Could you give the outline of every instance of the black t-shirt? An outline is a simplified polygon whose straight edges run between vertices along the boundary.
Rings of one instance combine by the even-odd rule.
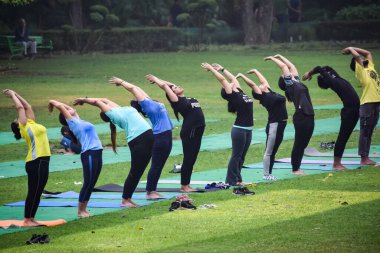
[[[296,110],[295,114],[296,113],[302,113],[306,115],[310,115],[310,116],[314,115],[314,112],[310,96],[308,89],[304,84],[299,81],[297,76],[296,78],[297,80],[292,80],[290,76],[289,76],[284,77],[284,79],[286,84],[286,90],[288,93],[291,100],[292,100]]]
[[[252,127],[254,123],[253,122],[253,102],[251,98],[243,92],[241,90],[238,92],[234,92],[234,91],[230,94],[226,94],[226,98],[232,105],[235,108],[237,117],[236,118],[234,125],[244,127]]]
[[[288,116],[286,106],[286,101],[285,97],[281,95],[270,90],[269,92],[262,92],[262,94],[257,94],[252,91],[252,95],[254,99],[259,100],[261,105],[267,109],[268,113],[268,123],[270,123],[282,121],[288,119]]]
[[[204,115],[199,102],[194,98],[186,97],[178,97],[178,102],[171,102],[171,105],[174,110],[179,112],[184,119],[183,122],[181,131],[187,131],[193,128],[201,126],[205,126],[205,120]]]
[[[340,77],[338,73],[332,68],[328,66],[321,67],[317,66],[319,67],[314,68],[313,73],[319,73],[318,79],[318,83],[321,86],[330,88],[338,95],[342,102],[345,108],[360,108],[360,101],[359,97],[357,93],[350,83],[346,80]]]

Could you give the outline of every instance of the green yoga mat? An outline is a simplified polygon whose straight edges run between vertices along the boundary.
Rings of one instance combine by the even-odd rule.
[[[331,105],[323,105],[313,106],[314,110],[339,110],[343,108],[343,105],[341,104],[335,104]]]
[[[23,142],[23,140],[21,140],[17,141],[14,137],[14,136],[13,132],[0,132],[0,145],[10,144],[15,143]],[[57,127],[55,128],[48,128],[47,131],[48,136],[49,140],[58,140],[62,138],[61,131],[61,127]],[[109,133],[110,131],[109,124],[105,123],[101,123],[103,124],[95,124],[95,127],[98,134],[102,134]],[[182,118],[179,122],[175,119],[171,119],[172,122],[175,127],[177,126],[181,126],[182,124]],[[220,120],[218,119],[207,119],[206,123],[216,122]],[[117,131],[124,131],[124,130],[118,127],[117,126]],[[149,120],[148,119],[148,123],[151,124]]]
[[[227,149],[231,147],[231,141],[230,132],[210,135],[204,136],[202,140],[201,151],[210,151],[214,150]],[[52,155],[50,162],[50,172],[82,168],[79,155]],[[4,178],[22,176],[26,175],[24,167],[25,167],[25,163],[22,159],[18,161],[4,162],[0,163],[0,179]],[[329,133],[338,133],[340,125],[340,117],[334,118],[315,120],[315,128],[313,136]],[[119,154],[115,154],[109,149],[104,150],[103,155],[103,164],[111,164],[130,161],[130,152],[128,147],[121,147],[117,149]],[[252,140],[251,144],[265,143],[266,139],[265,129],[263,128],[258,129],[254,128],[252,136]],[[182,154],[182,145],[180,140],[173,140],[173,147],[170,155],[173,156]],[[294,138],[294,128],[292,124],[288,124],[285,130],[284,137],[285,140],[289,140]],[[359,125],[357,125],[355,129],[359,129]]]

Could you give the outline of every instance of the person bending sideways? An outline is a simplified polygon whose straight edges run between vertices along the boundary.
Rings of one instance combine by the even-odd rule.
[[[311,80],[313,75],[318,74],[317,83],[318,81],[318,86],[322,89],[330,89],[334,91],[339,97],[343,103],[343,107],[341,110],[341,122],[340,129],[334,148],[334,155],[333,170],[343,170],[348,169],[342,165],[341,161],[345,148],[346,144],[358,121],[359,117],[359,113],[360,101],[358,96],[355,90],[349,82],[341,77],[332,67],[328,66],[322,67],[318,66],[305,73],[301,80]]]
[[[360,132],[358,153],[361,157],[361,164],[366,165],[373,165],[377,163],[369,158],[370,149],[373,133],[379,119],[380,103],[380,83],[379,76],[375,68],[371,52],[364,49],[353,47],[347,47],[342,50],[342,54],[351,54],[353,57],[351,61],[350,68],[355,72],[355,76],[361,85],[363,89],[360,100],[360,108],[359,112],[360,116]]]
[[[25,202],[24,217],[24,226],[39,226],[40,224],[34,219],[40,202],[40,198],[48,180],[49,172],[49,165],[51,153],[50,151],[49,142],[46,129],[43,125],[36,123],[34,113],[31,105],[26,100],[13,90],[5,89],[3,92],[5,96],[9,97],[13,102],[16,108],[18,115],[17,119],[11,123],[11,128],[17,141],[22,138],[26,141],[28,148],[28,152],[26,158],[26,162],[25,167],[28,180],[28,190]]]

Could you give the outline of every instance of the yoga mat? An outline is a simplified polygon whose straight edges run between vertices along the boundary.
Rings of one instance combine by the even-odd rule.
[[[1,145],[24,142],[24,140],[21,140],[17,141],[14,137],[14,136],[13,132],[0,132],[0,145]],[[57,127],[53,128],[47,128],[47,132],[49,140],[58,140],[62,138],[61,131],[61,127]],[[102,134],[110,133],[109,123],[102,123],[100,124],[94,124],[96,131],[99,135]],[[171,119],[173,126],[181,126],[182,124],[182,119],[178,122],[177,119]],[[206,119],[206,123],[216,122],[220,121],[220,119]],[[117,126],[117,130],[118,132],[125,131]],[[151,126],[151,123],[148,119],[148,122]]]
[[[335,104],[331,105],[321,105],[313,106],[314,110],[339,110],[343,108],[343,105],[341,104]]]
[[[315,148],[306,148],[304,154],[305,156],[318,157],[332,157],[334,156],[333,152],[321,152]],[[343,157],[352,158],[360,158],[360,156],[356,154],[344,152]],[[370,154],[369,157],[380,158],[380,154]]]
[[[178,178],[178,180],[173,180],[161,179],[157,182],[160,184],[181,184],[181,182]],[[214,182],[216,181],[193,181],[193,180],[189,183],[192,185],[204,185],[209,184]],[[148,181],[144,180],[139,183],[148,183],[146,182]]]
[[[74,199],[78,199],[79,197],[79,193],[72,191],[67,191],[69,192],[64,192],[59,194],[55,194],[45,195],[45,198],[57,198]],[[121,200],[122,196],[121,194],[113,195],[97,194],[93,193],[90,198],[91,199],[114,199]],[[133,194],[132,199],[146,199],[146,195],[141,195]],[[175,194],[170,194],[172,195],[164,195],[159,199],[167,199],[171,198],[175,196]]]
[[[0,227],[4,229],[8,229],[10,227],[30,227],[25,225],[23,220],[0,220]],[[54,226],[61,225],[67,223],[66,220],[62,219],[57,219],[59,220],[41,220],[35,221],[42,225],[43,226]]]
[[[40,207],[75,207],[79,206],[77,201],[55,201],[41,200],[39,206]],[[90,200],[87,205],[88,208],[129,208],[120,206],[121,201],[115,202],[95,202]],[[20,201],[18,202],[11,203],[9,204],[5,204],[5,206],[25,206],[25,201]],[[147,204],[138,204],[142,206]]]
[[[314,164],[301,164],[301,170],[314,170],[329,171],[333,171],[332,166],[329,164],[318,164],[320,165]],[[292,165],[289,163],[275,163],[273,167],[274,170],[283,169],[290,170],[292,169]],[[245,167],[243,168],[250,169],[256,169],[263,170],[263,164],[261,163],[256,163],[258,164],[245,165]],[[346,165],[345,167],[348,169],[356,169],[360,168],[360,166],[354,165]]]
[[[116,184],[107,184],[97,187],[95,187],[93,191],[96,192],[123,192],[123,186]],[[182,193],[180,190],[180,188],[157,188],[156,191],[159,192],[173,192]],[[195,192],[203,192],[214,191],[214,189],[201,189],[197,188]],[[144,188],[136,188],[135,192],[146,192],[146,189]]]
[[[304,159],[300,162],[303,164],[333,164],[333,161],[331,160],[308,160]],[[341,161],[342,164],[355,165],[360,165],[360,161],[343,161],[345,160]],[[291,158],[285,158],[281,159],[276,159],[275,162],[289,163],[291,162]]]

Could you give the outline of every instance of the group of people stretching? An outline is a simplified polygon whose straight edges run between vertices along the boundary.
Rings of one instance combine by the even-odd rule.
[[[286,106],[286,100],[294,104],[293,122],[295,130],[294,142],[291,154],[292,173],[296,175],[304,175],[300,168],[304,151],[312,136],[314,128],[314,112],[308,88],[301,81],[295,65],[282,55],[278,54],[264,59],[275,63],[282,73],[278,82],[279,88],[285,92],[284,96],[273,91],[266,78],[256,68],[246,72],[257,77],[259,85],[240,72],[236,76],[219,64],[202,63],[201,67],[215,76],[222,86],[221,95],[228,103],[228,111],[236,115],[236,119],[231,130],[232,152],[228,165],[225,183],[234,186],[243,186],[241,170],[252,139],[253,117],[253,99],[243,92],[238,80],[240,77],[251,88],[253,97],[268,111],[268,120],[266,128],[266,146],[263,159],[263,180],[277,180],[272,173],[276,153],[283,139],[288,117]],[[152,161],[147,177],[146,198],[152,200],[163,198],[157,191],[157,185],[163,168],[172,148],[172,133],[173,125],[164,104],[152,99],[147,93],[138,86],[113,76],[108,83],[125,89],[133,95],[130,106],[121,106],[106,98],[94,98],[80,97],[74,100],[73,105],[91,105],[100,108],[100,118],[110,124],[112,148],[115,153],[117,149],[116,140],[116,125],[125,130],[126,137],[131,155],[131,167],[124,184],[121,206],[130,207],[138,206],[131,198],[147,166]],[[339,134],[335,145],[333,170],[346,170],[341,161],[345,146],[359,118],[360,122],[359,154],[362,164],[376,164],[369,157],[372,133],[378,121],[380,102],[380,81],[374,66],[371,53],[364,49],[349,47],[342,50],[343,54],[352,54],[353,58],[351,66],[363,88],[363,93],[360,100],[352,85],[340,76],[334,69],[328,66],[323,67],[317,66],[303,75],[302,80],[311,80],[313,75],[318,74],[318,86],[323,89],[331,89],[342,99],[341,122]],[[24,138],[28,146],[28,153],[26,159],[26,170],[28,177],[28,192],[25,203],[24,222],[26,226],[40,225],[34,220],[41,196],[48,179],[50,151],[46,128],[35,122],[35,118],[31,105],[15,91],[7,89],[2,92],[12,100],[18,113],[18,118],[10,125],[17,139]],[[184,117],[180,134],[183,150],[183,160],[181,170],[181,192],[191,192],[195,190],[190,185],[191,175],[200,149],[202,137],[205,129],[205,118],[198,99],[185,96],[183,88],[153,75],[147,75],[146,79],[151,83],[156,85],[164,91],[177,119]],[[49,113],[56,108],[59,112],[59,120],[62,125],[68,127],[71,140],[80,144],[84,183],[79,195],[78,217],[88,217],[87,205],[102,168],[102,155],[103,147],[93,124],[80,118],[76,110],[68,105],[56,100],[50,100],[48,104]],[[148,123],[143,117],[149,118],[152,128]]]

